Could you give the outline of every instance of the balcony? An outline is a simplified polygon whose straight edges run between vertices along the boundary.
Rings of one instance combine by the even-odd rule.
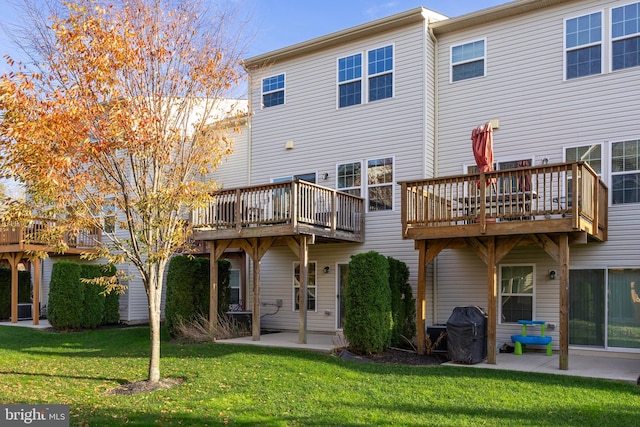
[[[314,235],[317,242],[334,242],[338,241],[357,242],[364,242],[364,200],[358,197],[304,181],[290,181],[285,182],[222,190],[213,193],[211,202],[206,207],[193,210],[191,220],[194,227],[194,240],[216,240],[290,236],[297,235]]]
[[[55,229],[57,221],[53,219],[32,219],[26,223],[22,222],[11,222],[0,224],[0,253],[10,253],[36,251],[52,253],[60,253],[61,246],[66,246],[65,254],[79,254],[94,251],[101,243],[101,232],[97,229],[80,229],[73,232],[65,232],[60,236],[56,234]]]
[[[526,234],[567,233],[586,234],[590,240],[603,241],[607,240],[608,204],[608,189],[593,170],[584,162],[554,164],[483,173],[402,182],[402,232],[405,239],[424,240]]]

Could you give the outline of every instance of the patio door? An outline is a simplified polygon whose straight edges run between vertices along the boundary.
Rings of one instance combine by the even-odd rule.
[[[347,280],[348,272],[348,264],[339,264],[338,267],[337,292],[337,329],[343,329],[344,325],[345,309],[345,303],[344,298]]]
[[[569,344],[599,347],[605,347],[605,292],[606,282],[604,269],[585,269],[583,270],[570,270],[569,301]]]

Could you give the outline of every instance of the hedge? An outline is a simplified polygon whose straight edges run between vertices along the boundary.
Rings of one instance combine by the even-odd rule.
[[[175,337],[177,333],[177,325],[180,320],[188,321],[195,320],[199,315],[209,318],[210,297],[209,285],[210,269],[210,258],[197,258],[185,256],[174,256],[168,266],[165,311],[165,324],[170,334]],[[218,312],[221,316],[229,310],[231,292],[229,282],[231,264],[225,260],[218,260]]]
[[[345,291],[345,321],[343,332],[349,343],[349,349],[356,354],[375,354],[383,351],[390,346],[392,327],[391,294],[389,283],[389,263],[387,258],[372,251],[367,253],[353,255],[349,264],[347,283]]]
[[[391,293],[391,306],[393,321],[393,327],[391,341],[391,346],[403,346],[412,341],[416,334],[416,309],[415,300],[412,295],[412,288],[408,281],[410,274],[408,266],[403,262],[388,256],[389,268],[389,282]]]
[[[4,266],[0,266],[0,319],[7,319],[11,317],[11,269]],[[18,303],[31,303],[32,301],[31,288],[31,275],[29,271],[18,271]]]

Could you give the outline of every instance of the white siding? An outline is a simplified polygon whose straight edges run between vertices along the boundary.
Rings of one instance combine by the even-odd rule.
[[[425,76],[430,73],[425,61],[433,56],[433,46],[425,32],[424,23],[417,23],[402,28],[320,51],[297,59],[275,64],[252,74],[252,151],[251,184],[265,183],[276,177],[309,172],[328,173],[328,179],[317,181],[322,185],[336,189],[336,164],[388,157],[393,157],[395,182],[433,174],[433,85],[425,84]],[[394,184],[394,211],[372,212],[366,215],[366,242],[362,244],[317,244],[310,247],[309,260],[318,262],[317,312],[308,312],[308,330],[334,331],[336,327],[336,264],[350,262],[350,255],[374,250],[407,263],[411,272],[410,282],[415,286],[417,278],[417,255],[412,242],[401,239],[400,198],[399,185]],[[366,103],[367,95],[363,84],[363,104],[337,109],[337,59],[362,52],[365,68],[367,50],[387,46],[394,46],[394,98]],[[277,315],[263,316],[262,325],[268,328],[298,329],[298,313],[292,310],[292,268],[297,255],[287,248],[273,248],[263,257],[261,271],[261,297],[263,302],[274,303],[276,299],[283,299],[283,306]],[[285,73],[286,104],[260,109],[262,78]],[[294,140],[293,150],[285,150],[285,141]],[[323,266],[331,266],[328,274],[322,273]],[[264,315],[273,307],[268,306],[261,309]]]

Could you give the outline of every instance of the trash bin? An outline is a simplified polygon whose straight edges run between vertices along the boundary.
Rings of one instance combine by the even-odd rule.
[[[482,309],[476,306],[470,306],[466,307],[455,307],[447,322],[447,344],[448,354],[451,361],[471,364],[483,361],[487,356],[487,315]]]

